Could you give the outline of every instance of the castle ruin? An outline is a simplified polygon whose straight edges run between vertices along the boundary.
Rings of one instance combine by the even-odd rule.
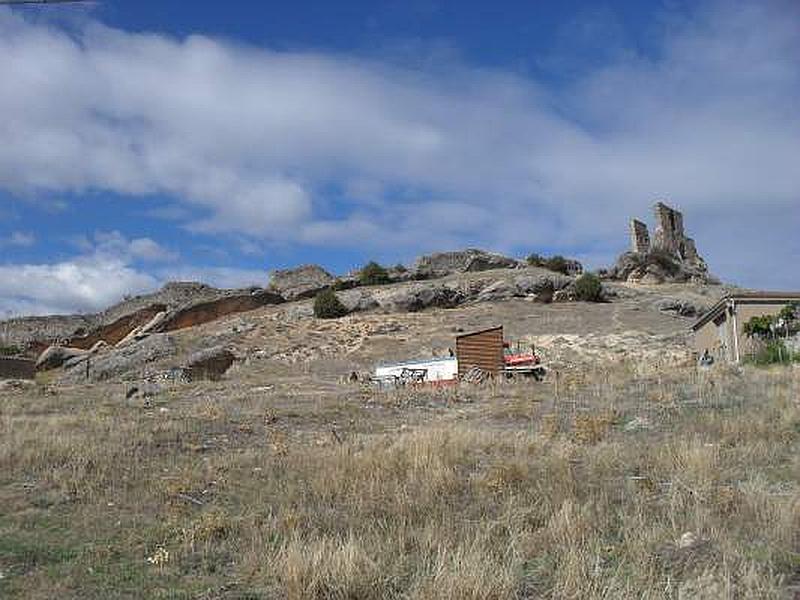
[[[654,205],[654,212],[656,225],[652,241],[646,224],[636,219],[632,219],[630,223],[631,251],[637,254],[645,254],[653,250],[659,250],[667,253],[684,263],[697,268],[705,269],[705,262],[698,254],[694,240],[686,236],[683,221],[683,213],[659,201]]]

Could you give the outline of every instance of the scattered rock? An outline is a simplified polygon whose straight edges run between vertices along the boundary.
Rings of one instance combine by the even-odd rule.
[[[144,399],[150,399],[160,394],[162,390],[161,386],[152,382],[142,382],[128,388],[125,395],[125,400],[132,400],[141,398]]]
[[[651,429],[652,425],[648,419],[644,417],[635,417],[627,423],[625,425],[623,428],[625,432],[632,432]]]
[[[573,289],[568,288],[564,288],[566,289],[559,290],[554,293],[552,297],[552,301],[556,303],[568,302],[572,302],[576,300],[575,294]]]
[[[689,531],[684,533],[677,542],[676,544],[678,548],[683,549],[694,548],[703,543],[705,541],[693,532]]]
[[[203,380],[203,379],[214,380],[219,380],[227,371],[235,361],[235,355],[228,349],[221,346],[211,348],[199,351],[191,355],[188,359],[185,366],[185,370],[190,381]]]
[[[32,380],[14,379],[9,379],[7,380],[0,380],[0,392],[23,391],[32,389],[36,387],[36,383]]]
[[[335,279],[332,275],[317,265],[304,265],[297,268],[271,271],[269,288],[288,300],[292,300],[312,297],[321,290],[333,284]]]
[[[679,316],[688,317],[696,317],[703,313],[705,309],[697,306],[689,301],[676,298],[665,298],[655,302],[655,308],[662,312],[672,312]]]

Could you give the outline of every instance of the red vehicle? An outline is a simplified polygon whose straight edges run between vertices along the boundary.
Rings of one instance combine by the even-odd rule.
[[[514,352],[510,347],[508,342],[504,342],[504,354],[503,358],[506,377],[512,377],[517,374],[527,376],[531,376],[540,381],[544,374],[545,370],[541,363],[540,359],[536,354],[532,345],[529,352],[520,352],[519,346]]]

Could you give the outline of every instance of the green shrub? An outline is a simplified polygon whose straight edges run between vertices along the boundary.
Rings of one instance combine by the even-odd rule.
[[[325,319],[338,318],[344,316],[348,313],[347,309],[341,302],[332,288],[326,288],[318,293],[315,298],[313,307],[314,317]]]
[[[552,271],[564,274],[568,274],[568,267],[569,263],[567,259],[560,255],[556,255],[549,258],[544,261],[544,267]]]
[[[575,294],[578,300],[589,302],[598,302],[602,301],[602,285],[600,279],[595,275],[590,273],[586,273],[575,279]]]
[[[561,255],[557,255],[550,257],[544,257],[536,253],[532,253],[526,258],[526,262],[531,266],[546,268],[546,269],[564,274],[568,274],[570,261]]]
[[[356,281],[351,279],[344,280],[340,278],[336,278],[331,287],[334,291],[341,291],[351,289],[357,287],[360,283]]]
[[[749,337],[758,337],[765,338],[771,334],[771,327],[775,322],[776,318],[772,315],[763,315],[761,316],[755,316],[750,319],[744,324],[743,331]]]
[[[399,273],[405,273],[409,270],[405,267],[406,266],[400,263],[399,263],[394,266],[394,270]]]
[[[366,286],[371,285],[381,285],[389,283],[391,280],[385,268],[372,260],[359,271],[359,279],[361,284]]]
[[[21,353],[20,349],[14,346],[6,346],[0,345],[0,356],[13,356],[17,355]]]
[[[778,318],[785,320],[783,321],[790,324],[792,323],[800,318],[800,303],[794,302],[784,306],[778,314]]]
[[[680,269],[680,265],[672,255],[668,252],[658,248],[650,251],[645,258],[645,265],[658,265],[668,276],[676,276]]]
[[[800,355],[792,353],[791,349],[786,347],[782,340],[774,339],[766,342],[753,353],[745,358],[745,362],[752,364],[761,366],[782,363],[788,363],[800,360]]]
[[[531,266],[540,267],[544,266],[545,259],[540,255],[536,253],[532,253],[526,258],[526,262]]]

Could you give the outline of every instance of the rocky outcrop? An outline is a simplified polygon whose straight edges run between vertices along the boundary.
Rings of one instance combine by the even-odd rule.
[[[340,292],[337,292],[337,296],[348,312],[358,312],[371,310],[379,307],[379,303],[370,291],[362,290],[353,289]]]
[[[189,357],[186,364],[182,369],[188,381],[207,380],[219,380],[227,371],[235,361],[235,355],[228,349],[222,346],[218,346],[196,352]]]
[[[419,257],[416,262],[411,272],[413,279],[427,279],[443,277],[455,273],[474,272],[495,269],[514,268],[520,266],[520,262],[511,258],[477,249],[469,249],[460,251],[436,253]]]
[[[154,334],[141,340],[120,347],[110,348],[105,352],[99,354],[91,359],[89,366],[89,381],[103,381],[113,379],[137,378],[151,367],[154,362],[177,355],[178,347],[173,337],[168,334]],[[69,383],[78,383],[86,380],[86,371],[84,363],[70,369],[63,375],[62,380]]]
[[[88,349],[101,341],[111,345],[115,345],[127,337],[133,331],[141,328],[151,322],[156,316],[165,312],[167,308],[165,304],[154,304],[118,318],[114,321],[105,325],[100,325],[92,331],[84,335],[74,335],[65,340],[65,344],[73,348]]]
[[[188,304],[165,315],[157,325],[153,326],[153,330],[163,332],[173,331],[210,322],[226,316],[256,309],[264,306],[282,303],[284,299],[281,295],[265,290],[257,289],[247,293],[228,296],[205,302]]]
[[[49,370],[61,367],[68,361],[76,357],[82,357],[88,354],[88,350],[59,346],[51,346],[44,350],[36,361],[35,364],[37,370]]]
[[[608,272],[609,278],[630,283],[646,284],[677,283],[689,282],[702,283],[718,283],[718,281],[705,270],[699,269],[688,263],[682,262],[675,257],[665,252],[658,250],[652,250],[647,253],[626,252],[619,256],[615,264]]]
[[[269,289],[288,300],[293,300],[313,297],[319,291],[334,284],[335,278],[329,273],[317,265],[304,265],[298,268],[282,270],[275,270],[270,273]]]
[[[37,356],[51,345],[64,345],[77,348],[88,349],[101,340],[113,345],[124,339],[138,328],[145,326],[161,312],[167,312],[171,322],[190,322],[194,319],[201,321],[200,314],[212,313],[215,318],[234,313],[284,301],[280,295],[257,288],[241,289],[218,289],[204,284],[192,282],[170,282],[157,292],[128,298],[100,313],[89,315],[63,315],[18,318],[0,323],[7,344],[24,348],[31,356]]]
[[[455,308],[466,301],[467,297],[462,289],[445,285],[416,284],[405,287],[382,291],[375,293],[374,298],[382,309],[393,312],[415,312],[429,308]]]

